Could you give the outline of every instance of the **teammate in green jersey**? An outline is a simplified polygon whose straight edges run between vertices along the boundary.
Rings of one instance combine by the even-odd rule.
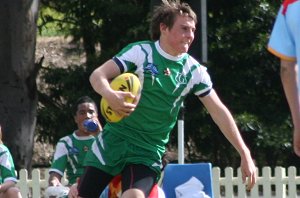
[[[13,159],[9,150],[3,143],[2,140],[2,129],[0,124],[0,171],[1,175],[0,188],[0,198],[22,198],[21,194],[19,190],[15,185],[17,183],[17,179],[15,173],[15,169]]]
[[[129,44],[114,57],[96,69],[90,76],[90,82],[95,91],[107,100],[113,110],[126,117],[119,122],[106,124],[102,133],[98,136],[85,160],[86,169],[79,182],[79,196],[85,198],[97,198],[105,187],[115,175],[122,174],[122,198],[148,197],[151,188],[159,177],[162,164],[161,160],[165,150],[165,146],[168,142],[170,131],[174,127],[181,104],[189,93],[195,94],[204,105],[222,132],[239,153],[241,158],[241,166],[243,181],[248,177],[247,188],[251,189],[256,181],[256,169],[249,150],[245,144],[230,112],[220,100],[212,86],[211,80],[206,68],[199,63],[187,53],[194,38],[195,26],[197,17],[188,4],[176,2],[169,3],[165,0],[162,5],[156,8],[152,16],[151,27],[151,34],[153,41],[145,41]],[[134,104],[126,103],[125,97],[134,97],[131,93],[112,90],[109,85],[110,80],[124,72],[134,73],[139,77],[142,87],[140,99]]]
[[[65,187],[61,184],[61,179],[66,170],[67,177],[69,181],[69,187],[71,187],[69,194],[73,193],[77,194],[77,188],[71,188],[74,183],[76,187],[76,182],[79,177],[83,174],[84,167],[83,166],[84,159],[87,152],[91,147],[97,133],[103,130],[98,119],[97,107],[95,103],[91,98],[87,96],[83,96],[78,99],[73,108],[74,121],[77,125],[77,129],[71,134],[60,139],[56,146],[53,162],[49,171],[50,176],[49,179],[49,186],[46,192],[47,197],[56,194],[68,194],[69,189]],[[83,124],[86,119],[91,119],[98,123],[98,128],[94,131],[87,131]]]

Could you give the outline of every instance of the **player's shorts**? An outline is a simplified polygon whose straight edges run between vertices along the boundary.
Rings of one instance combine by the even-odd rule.
[[[125,166],[132,164],[139,164],[144,165],[149,167],[156,172],[159,177],[161,172],[162,164],[161,160],[156,153],[137,146],[128,142],[112,133],[112,131],[104,131],[96,139],[92,146],[91,150],[87,153],[84,164],[86,166],[92,166],[100,169],[113,176],[117,175],[121,173]]]
[[[268,45],[268,50],[276,56],[283,60],[292,61],[297,61],[299,65],[300,57],[300,0],[293,3],[289,4],[285,15],[282,14],[283,6],[281,6],[274,25]]]

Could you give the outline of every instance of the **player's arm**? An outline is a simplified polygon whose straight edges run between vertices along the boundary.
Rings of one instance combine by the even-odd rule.
[[[120,74],[120,70],[116,63],[112,60],[109,60],[94,70],[90,76],[90,82],[94,90],[101,95],[105,97],[113,92],[109,85],[110,80],[111,80]]]
[[[64,169],[62,171],[61,168],[57,168],[59,167],[66,167],[68,150],[66,147],[66,145],[60,140],[57,144],[55,149],[54,158],[51,167],[49,171],[48,185],[51,186],[60,186],[61,184],[61,179],[63,175]],[[60,164],[59,166],[57,165]],[[58,157],[59,156],[61,157]]]
[[[8,189],[15,186],[15,182],[11,180],[7,180],[9,181],[6,181],[0,185],[0,193],[7,191]]]
[[[49,174],[48,185],[51,186],[60,186],[61,184],[61,180],[62,176],[59,174],[55,172],[50,172]]]
[[[280,74],[282,83],[286,97],[288,102],[292,117],[294,128],[294,148],[295,152],[299,157],[300,155],[300,102],[297,84],[297,69],[296,62],[281,60],[281,67]]]
[[[113,110],[122,115],[128,115],[133,111],[136,106],[135,104],[127,103],[125,100],[126,97],[129,97],[134,98],[134,95],[129,92],[114,91],[110,86],[109,84],[110,80],[121,74],[119,67],[113,60],[109,60],[93,71],[90,77],[90,82],[94,90],[103,97],[107,99],[109,105]]]
[[[212,118],[217,125],[225,136],[238,152],[241,158],[241,168],[243,180],[245,182],[248,176],[248,181],[247,188],[250,189],[253,187],[256,181],[256,168],[253,161],[249,150],[242,138],[234,120],[230,112],[224,104],[223,104],[214,90],[212,90],[207,96],[203,97],[199,97],[199,98],[210,114]]]

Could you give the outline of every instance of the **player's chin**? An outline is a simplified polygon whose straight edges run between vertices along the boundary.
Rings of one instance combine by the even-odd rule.
[[[185,53],[187,53],[189,49],[189,45],[184,45],[184,47],[183,45],[179,51],[180,54]]]

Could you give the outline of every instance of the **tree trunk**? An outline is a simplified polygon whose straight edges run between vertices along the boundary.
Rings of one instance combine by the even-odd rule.
[[[37,96],[36,79],[37,73],[39,69],[38,65],[34,63],[36,38],[36,25],[38,10],[38,4],[39,0],[10,0],[1,2],[0,11],[0,22],[1,26],[0,31],[0,115],[0,122],[2,126],[4,143],[6,144],[12,153],[17,170],[23,168],[31,169],[31,162],[33,153],[34,133],[36,122]]]

